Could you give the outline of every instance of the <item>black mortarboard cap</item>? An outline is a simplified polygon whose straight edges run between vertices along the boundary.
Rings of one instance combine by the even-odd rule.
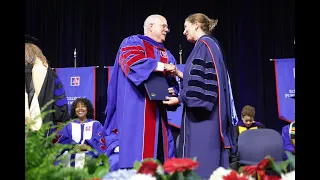
[[[25,36],[25,43],[31,43],[37,46],[41,49],[41,44],[39,40],[39,39],[36,38],[28,34],[26,35]]]
[[[167,81],[165,77],[162,72],[153,72],[145,82],[144,85],[145,87],[150,100],[166,100],[166,96],[171,96],[169,92],[168,91],[169,86]]]
[[[295,99],[295,95],[294,95],[289,98]]]

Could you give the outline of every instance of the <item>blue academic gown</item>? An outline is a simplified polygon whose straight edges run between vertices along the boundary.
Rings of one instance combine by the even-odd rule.
[[[199,163],[199,167],[195,171],[202,178],[208,179],[214,170],[221,166],[225,168],[229,168],[228,150],[235,152],[235,137],[233,129],[231,111],[229,86],[228,81],[227,70],[224,63],[223,56],[218,43],[216,39],[207,35],[203,35],[196,43],[192,51],[187,60],[183,73],[183,82],[182,89],[178,98],[184,105],[184,116],[182,121],[180,139],[178,151],[179,157],[187,157],[191,158],[196,157]]]
[[[88,120],[81,124],[79,120],[69,123],[63,127],[63,129],[57,133],[57,140],[56,138],[57,143],[64,144],[85,144],[96,150],[97,152],[90,151],[86,151],[82,153],[81,152],[79,153],[73,154],[64,162],[68,162],[69,166],[80,167],[83,162],[85,162],[80,159],[80,157],[90,156],[95,158],[99,156],[101,154],[105,154],[106,150],[106,146],[104,137],[102,133],[102,124],[98,121],[90,119],[88,119]],[[64,150],[64,154],[68,153]]]
[[[146,158],[157,158],[158,132],[158,126],[162,125],[164,155],[165,159],[169,158],[174,156],[174,143],[172,135],[168,127],[166,108],[161,102],[158,104],[154,101],[149,100],[142,82],[146,80],[156,67],[158,62],[177,64],[172,54],[164,48],[163,44],[158,43],[146,36],[140,35],[133,35],[124,39],[121,44],[115,60],[111,77],[108,87],[107,97],[108,96],[106,111],[106,118],[103,131],[105,136],[107,147],[107,156],[113,156],[115,147],[119,146],[119,168],[132,168],[135,161],[140,161]],[[178,89],[178,84],[174,77],[167,77],[170,86]],[[162,121],[159,121],[160,117],[162,117]],[[159,110],[160,106],[162,110]]]
[[[295,152],[295,148],[293,144],[292,143],[290,136],[290,124],[287,125],[282,128],[282,138],[285,152],[286,151],[288,151],[294,154]],[[286,160],[288,158],[286,154],[285,155]]]
[[[60,79],[56,73],[49,67],[47,70],[47,73],[42,87],[40,93],[38,97],[39,103],[39,105],[41,108],[45,106],[49,101],[54,100],[54,102],[48,105],[44,110],[45,111],[54,110],[54,113],[50,113],[46,115],[43,119],[43,123],[49,122],[51,121],[55,124],[59,122],[65,122],[69,120],[70,118],[65,90],[61,80]]]

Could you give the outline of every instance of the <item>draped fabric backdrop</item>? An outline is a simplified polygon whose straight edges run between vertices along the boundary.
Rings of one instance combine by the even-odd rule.
[[[274,58],[294,58],[295,14],[294,0],[247,0],[243,1],[235,0],[197,0],[192,3],[182,0],[162,0],[154,1],[132,0],[116,0],[112,1],[104,0],[25,0],[25,32],[40,39],[42,43],[43,50],[52,67],[73,67],[73,50],[77,48],[77,66],[106,66],[113,65],[118,48],[124,37],[134,34],[143,34],[143,22],[148,15],[158,13],[166,17],[171,30],[167,37],[165,44],[179,62],[179,48],[180,44],[183,51],[183,63],[185,62],[194,44],[187,42],[183,34],[183,26],[184,20],[190,13],[201,12],[212,18],[217,18],[219,22],[213,35],[219,40],[224,51],[232,82],[236,107],[239,117],[243,105],[250,104],[256,108],[256,119],[268,127],[280,131],[282,126],[287,123],[278,119],[277,111],[276,90],[274,64],[268,60]],[[105,99],[105,86],[107,79],[104,68],[97,68],[97,119],[103,122],[105,118],[103,112],[106,105]]]

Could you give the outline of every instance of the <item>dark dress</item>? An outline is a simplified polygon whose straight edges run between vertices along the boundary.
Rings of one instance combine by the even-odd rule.
[[[183,77],[182,89],[178,98],[184,104],[184,108],[178,152],[178,157],[187,157],[191,158],[196,157],[199,163],[199,167],[195,171],[203,179],[209,179],[210,175],[219,167],[229,168],[229,160],[228,151],[234,151],[235,143],[235,138],[233,129],[231,113],[230,96],[227,72],[220,47],[216,39],[207,35],[203,35],[196,43],[194,48],[188,58],[184,68]]]

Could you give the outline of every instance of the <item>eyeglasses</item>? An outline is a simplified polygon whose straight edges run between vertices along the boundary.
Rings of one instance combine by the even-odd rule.
[[[165,29],[167,28],[168,32],[170,32],[170,29],[168,25],[166,24],[161,24],[149,23],[153,25],[155,25],[153,24],[161,26],[164,30]]]

